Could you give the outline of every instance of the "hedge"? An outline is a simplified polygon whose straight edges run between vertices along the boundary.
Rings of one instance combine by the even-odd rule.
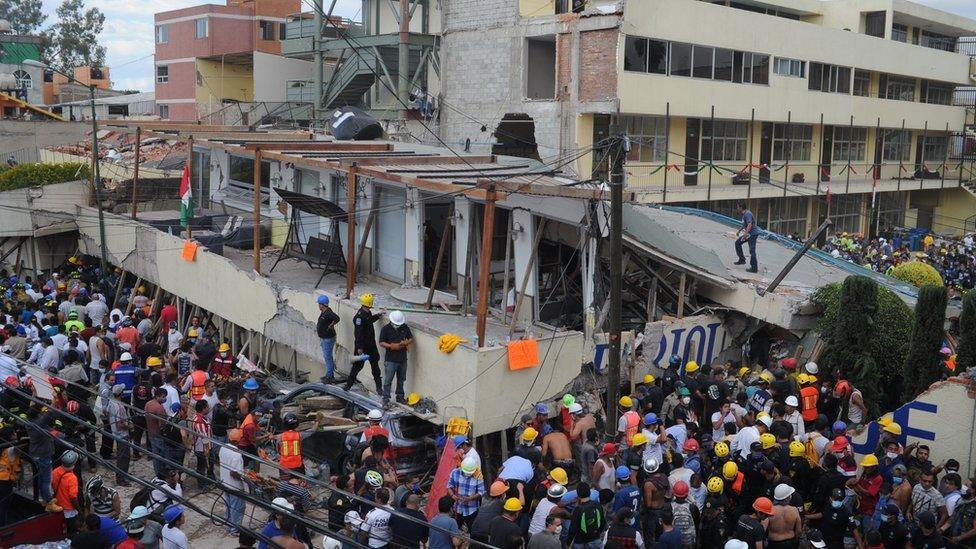
[[[911,284],[917,287],[929,285],[938,286],[944,286],[943,279],[935,268],[928,264],[918,261],[912,261],[896,266],[892,271],[891,276],[895,278]]]
[[[36,163],[34,164],[23,164],[3,170],[0,174],[0,191],[6,191],[30,187],[62,183],[72,181],[90,179],[90,171],[88,165],[83,163],[68,163],[56,164]]]

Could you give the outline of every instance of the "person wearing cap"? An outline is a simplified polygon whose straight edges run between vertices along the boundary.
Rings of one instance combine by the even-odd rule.
[[[640,417],[639,413],[633,410],[634,404],[631,397],[624,395],[619,398],[618,403],[621,414],[617,422],[618,443],[619,441],[623,447],[630,447],[633,436],[637,434],[640,430]]]
[[[910,533],[911,547],[920,549],[925,548],[941,548],[946,547],[944,539],[940,530],[940,525],[936,514],[928,510],[917,513],[914,518],[917,525]]]
[[[615,476],[619,487],[613,496],[612,507],[612,512],[615,516],[623,509],[637,510],[641,507],[642,499],[642,495],[635,483],[631,481],[631,471],[629,467],[620,464],[615,471]],[[638,521],[638,517],[632,514],[628,525],[633,527],[637,525]]]
[[[121,327],[116,330],[116,338],[119,343],[128,343],[132,349],[136,349],[141,341],[141,338],[138,329],[132,325],[132,320],[128,317],[123,317]]]
[[[388,405],[391,398],[391,387],[394,376],[396,379],[396,401],[401,404],[406,404],[404,393],[404,383],[406,378],[407,364],[407,353],[413,342],[413,336],[410,328],[406,325],[404,314],[398,310],[390,313],[388,323],[381,329],[379,337],[379,344],[385,351],[385,375],[382,392],[384,405]]]
[[[802,520],[798,508],[791,503],[795,493],[795,488],[784,483],[775,486],[773,494],[773,512],[769,519],[767,527],[768,549],[794,549],[798,547],[800,538],[802,534]]]
[[[112,434],[116,441],[116,485],[123,487],[130,486],[127,476],[131,454],[130,437],[131,421],[124,393],[126,386],[118,382],[112,389],[113,397],[106,411],[111,429]]]
[[[802,441],[806,439],[806,435],[805,422],[799,410],[799,399],[794,395],[787,395],[784,400],[784,413],[781,419],[792,426],[792,431],[793,437],[797,437]]]
[[[522,529],[518,522],[519,516],[523,509],[523,504],[519,498],[511,497],[506,499],[503,505],[503,510],[501,515],[493,519],[489,525],[489,536],[488,543],[493,546],[498,547],[508,547],[512,540],[517,540],[523,537]]]
[[[54,469],[51,476],[51,484],[53,493],[58,504],[63,510],[68,534],[73,535],[78,530],[77,517],[81,508],[79,497],[79,479],[74,469],[79,457],[76,452],[70,450],[61,455],[61,465]]]
[[[372,310],[375,300],[374,294],[367,293],[359,296],[360,307],[353,319],[354,331],[354,357],[358,358],[367,355],[377,394],[382,394],[382,379],[379,364],[379,351],[376,345],[376,338],[374,324],[383,316],[382,312],[374,314]],[[353,384],[357,382],[358,375],[364,366],[366,360],[354,360],[351,370],[344,387],[347,391],[351,389]]]
[[[149,517],[149,512],[145,506],[137,506],[132,509],[125,522],[124,527],[130,539],[136,541],[146,549],[158,549],[161,539],[163,525]],[[135,548],[139,545],[133,545]]]
[[[854,545],[853,531],[857,529],[858,525],[851,513],[845,505],[845,494],[843,488],[832,488],[824,506],[817,511],[806,514],[806,518],[818,527],[823,536],[826,546],[831,549],[840,549]]]
[[[900,519],[901,512],[898,506],[894,503],[887,503],[879,512],[880,523],[878,529],[886,548],[906,547],[909,539],[909,531],[907,527]]]
[[[187,549],[190,547],[187,536],[180,528],[185,522],[185,516],[182,507],[174,504],[167,507],[163,513],[163,517],[165,525],[162,530],[161,535],[162,542],[161,549]]]
[[[695,548],[698,538],[698,532],[701,522],[701,516],[699,508],[689,497],[690,489],[688,483],[682,479],[673,484],[672,491],[674,498],[670,506],[670,510],[675,528],[680,531],[682,549]]]
[[[585,409],[581,403],[577,401],[568,407],[568,411],[572,419],[572,428],[570,432],[570,438],[574,445],[581,445],[586,442],[588,430],[597,428],[595,418],[592,413]]]
[[[472,538],[483,543],[487,543],[489,536],[489,527],[492,520],[502,514],[504,504],[510,491],[509,486],[504,480],[497,479],[488,487],[488,496],[482,503],[469,531]],[[525,488],[522,483],[515,483],[516,489],[512,490],[513,495],[518,495],[520,501],[524,501],[524,496],[521,491]]]
[[[546,518],[552,513],[561,513],[557,506],[567,491],[566,485],[554,480],[552,472],[549,479],[553,479],[542,492],[542,496],[535,498],[536,503],[534,512],[532,513],[528,528],[528,533],[530,536],[543,531],[545,527]],[[562,478],[560,479],[568,482],[568,478],[565,478],[565,472],[561,472]]]
[[[330,308],[330,300],[327,295],[323,294],[317,297],[317,304],[320,312],[316,324],[316,329],[317,335],[320,340],[320,345],[323,356],[325,367],[325,374],[321,379],[322,383],[334,383],[335,379],[334,349],[336,341],[336,326],[340,321],[340,317]]]
[[[766,524],[768,520],[772,515],[774,511],[772,502],[769,498],[763,497],[759,497],[752,503],[752,514],[743,514],[739,519],[734,529],[733,537],[738,540],[745,542],[750,549],[763,549],[766,536]]]
[[[478,474],[478,468],[472,456],[464,459],[460,465],[452,470],[449,476],[447,484],[447,495],[451,496],[455,502],[454,514],[462,525],[469,529],[480,506],[481,500],[486,492],[484,480]]]

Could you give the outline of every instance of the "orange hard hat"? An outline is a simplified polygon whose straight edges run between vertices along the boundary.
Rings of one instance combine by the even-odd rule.
[[[834,387],[834,393],[846,397],[852,393],[852,388],[849,382],[845,380],[839,380]]]
[[[757,498],[753,504],[753,509],[763,514],[768,515],[773,515],[773,507],[772,502],[769,498],[761,497]]]

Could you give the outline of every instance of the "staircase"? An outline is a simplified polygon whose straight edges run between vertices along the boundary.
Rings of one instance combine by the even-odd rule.
[[[349,53],[347,57],[333,74],[323,93],[323,105],[326,110],[344,106],[362,106],[364,94],[378,81],[377,75],[389,76],[391,89],[396,89],[399,75],[398,64],[398,49],[394,47],[383,47],[367,48],[363,47]],[[415,49],[410,49],[407,71],[408,78],[413,78],[421,61],[421,53]]]

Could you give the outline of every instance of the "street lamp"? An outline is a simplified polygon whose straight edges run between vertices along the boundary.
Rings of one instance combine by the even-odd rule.
[[[90,95],[91,118],[92,128],[92,154],[94,185],[98,213],[100,240],[100,259],[102,276],[107,276],[108,268],[106,245],[106,237],[102,199],[102,182],[100,176],[98,157],[98,145],[95,94],[95,85],[90,83],[87,85]],[[29,59],[23,61],[23,65],[45,69],[49,69],[83,86],[87,86],[68,74],[37,60]]]

